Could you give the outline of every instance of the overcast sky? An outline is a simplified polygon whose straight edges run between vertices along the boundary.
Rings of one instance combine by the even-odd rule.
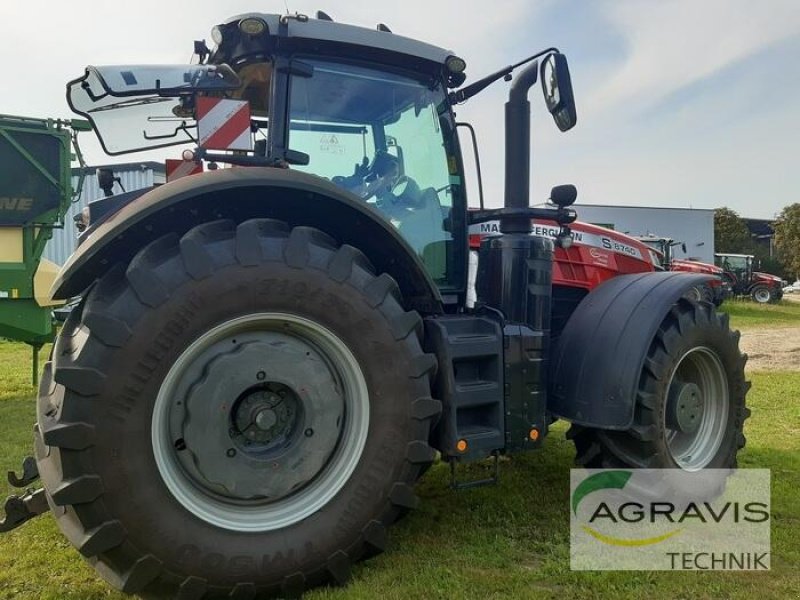
[[[553,0],[413,0],[363,3],[350,0],[172,1],[139,0],[132,2],[1,0],[0,5],[0,42],[4,50],[1,113],[40,117],[69,117],[64,94],[66,81],[81,75],[86,64],[180,63],[189,61],[193,39],[209,38],[210,27],[230,16],[250,11],[275,12],[296,11],[312,15],[321,8],[338,20],[370,27],[384,21],[394,32],[449,48],[467,60],[469,79],[474,79],[549,46],[558,46],[569,58],[578,110],[578,126],[562,135],[545,111],[538,86],[532,90],[533,148],[532,203],[544,201],[552,184],[575,183],[582,203],[709,208],[728,205],[744,216],[771,218],[785,205],[800,200],[800,4],[797,0],[634,0],[557,2]],[[458,109],[458,120],[468,120],[477,128],[488,205],[502,204],[503,150],[502,118],[508,83],[499,82]],[[138,156],[106,157],[96,144],[83,137],[90,165],[136,160]],[[165,148],[164,157],[177,153]]]

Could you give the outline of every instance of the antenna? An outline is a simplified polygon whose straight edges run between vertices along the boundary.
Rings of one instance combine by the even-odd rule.
[[[289,7],[288,4],[288,0],[284,0],[285,10],[286,8],[286,14],[289,15],[290,13]]]

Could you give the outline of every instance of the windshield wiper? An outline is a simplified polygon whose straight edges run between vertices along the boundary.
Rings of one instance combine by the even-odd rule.
[[[105,106],[91,109],[86,112],[93,113],[135,106],[174,101],[174,98],[162,97],[151,97],[142,99],[128,100],[119,102]]]

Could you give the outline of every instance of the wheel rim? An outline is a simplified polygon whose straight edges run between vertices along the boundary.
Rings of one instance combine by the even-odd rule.
[[[753,295],[755,300],[760,303],[765,303],[769,302],[770,296],[770,291],[764,288],[759,288],[755,290]]]
[[[192,343],[175,361],[159,390],[154,407],[151,428],[154,457],[164,483],[175,498],[194,515],[220,528],[249,532],[281,529],[304,519],[326,505],[346,483],[358,463],[366,441],[369,422],[369,397],[365,378],[353,353],[337,335],[316,322],[294,315],[279,313],[258,313],[232,319],[213,328]]]
[[[728,418],[729,397],[727,377],[723,366],[717,354],[707,347],[697,347],[690,350],[681,357],[669,381],[667,401],[665,407],[666,440],[671,457],[680,468],[690,471],[697,471],[707,466],[717,454],[725,434]]]
[[[686,297],[697,302],[702,301],[703,295],[701,289],[697,287],[694,287],[687,292]]]

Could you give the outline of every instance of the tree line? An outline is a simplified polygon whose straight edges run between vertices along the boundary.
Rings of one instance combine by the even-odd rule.
[[[761,264],[759,270],[780,276],[788,280],[800,279],[800,203],[795,203],[785,207],[771,224],[775,232],[774,243],[774,254],[770,257],[770,248],[756,242],[749,230],[744,219],[740,217],[736,211],[726,207],[716,209],[714,222],[715,252],[751,254],[759,259]]]

